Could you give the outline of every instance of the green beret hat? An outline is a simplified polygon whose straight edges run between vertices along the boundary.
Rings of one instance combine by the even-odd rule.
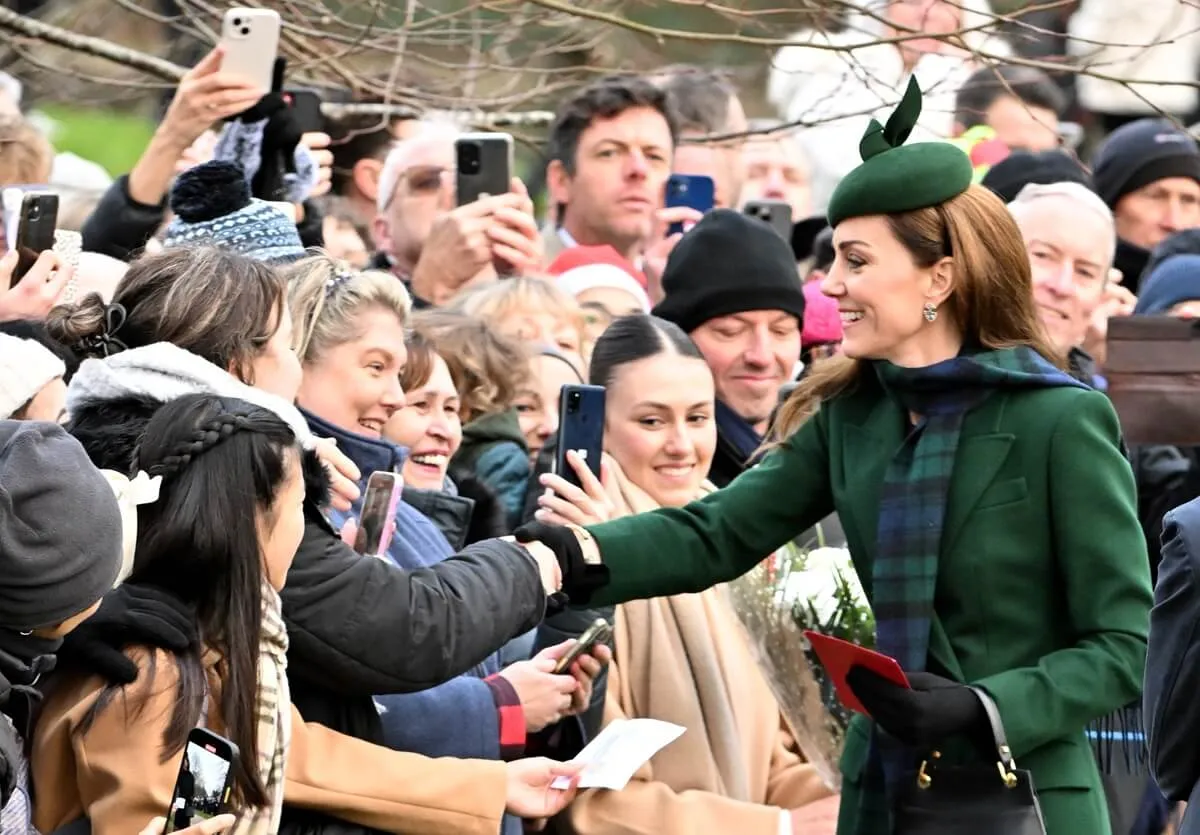
[[[904,146],[921,113],[921,91],[915,79],[911,78],[903,98],[884,126],[872,118],[858,148],[863,162],[840,181],[831,198],[827,213],[830,227],[852,217],[902,213],[940,204],[966,191],[973,181],[973,168],[968,156],[958,147],[948,142],[921,142]]]

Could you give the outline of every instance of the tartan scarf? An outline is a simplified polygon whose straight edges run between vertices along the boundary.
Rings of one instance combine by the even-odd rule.
[[[871,604],[876,618],[877,650],[895,658],[906,672],[926,671],[940,548],[948,496],[964,416],[998,390],[1067,386],[1090,388],[1052,365],[1031,348],[1021,347],[966,354],[923,368],[903,368],[881,360],[871,363],[887,394],[919,418],[887,468],[881,490],[876,558],[873,567]],[[861,835],[891,833],[891,806],[906,781],[914,778],[919,753],[905,748],[875,727],[866,772],[866,780]]]
[[[269,799],[268,807],[244,810],[232,831],[233,835],[276,835],[279,830],[283,804],[286,761],[291,732],[290,693],[286,672],[286,657],[288,638],[282,617],[281,599],[274,589],[264,585],[262,621],[258,670],[257,718],[257,765]]]

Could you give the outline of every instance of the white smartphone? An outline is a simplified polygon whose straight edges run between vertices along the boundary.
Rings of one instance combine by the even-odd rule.
[[[273,85],[274,67],[280,39],[281,19],[278,12],[264,9],[236,7],[227,11],[224,16],[220,44],[223,50],[221,71],[238,75],[250,81],[265,93],[271,91]]]

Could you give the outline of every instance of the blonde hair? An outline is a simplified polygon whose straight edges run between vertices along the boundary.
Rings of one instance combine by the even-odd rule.
[[[993,350],[1026,345],[1060,367],[1063,361],[1046,338],[1033,300],[1031,270],[1021,233],[1005,204],[984,186],[972,185],[967,191],[939,205],[887,217],[888,226],[919,267],[928,268],[947,256],[953,259],[955,284],[944,306],[962,330],[966,341]],[[864,361],[840,355],[818,361],[780,408],[770,434],[774,444],[792,435],[825,402],[851,389],[865,366]]]
[[[551,315],[576,332],[579,346],[583,346],[586,319],[583,309],[573,297],[550,282],[539,278],[517,277],[493,282],[467,292],[454,299],[449,306],[451,310],[468,316],[485,320],[502,333],[513,338],[519,337],[511,327],[511,318],[515,316],[544,314]]]
[[[484,415],[502,412],[510,408],[519,390],[528,384],[531,376],[530,354],[521,343],[502,335],[485,321],[457,312],[442,309],[420,311],[413,316],[412,327],[414,332],[436,348],[437,353],[446,363],[461,400],[460,412],[464,424]]]
[[[50,142],[36,126],[21,116],[0,117],[0,186],[5,186],[46,183],[50,178],[53,164],[54,152]]]
[[[378,271],[355,271],[346,264],[324,255],[304,258],[282,271],[288,282],[288,302],[293,321],[293,347],[302,363],[314,362],[335,347],[357,339],[362,335],[360,315],[369,309],[377,308],[393,312],[403,325],[407,323],[411,310],[411,298],[401,282],[390,274]]]

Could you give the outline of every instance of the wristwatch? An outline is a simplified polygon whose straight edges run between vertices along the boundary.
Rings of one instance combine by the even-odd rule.
[[[592,535],[582,526],[573,523],[569,523],[565,526],[574,533],[579,543],[585,564],[590,565],[601,565],[602,561],[598,544]]]

